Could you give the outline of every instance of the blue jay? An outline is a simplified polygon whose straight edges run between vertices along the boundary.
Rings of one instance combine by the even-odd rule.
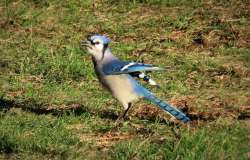
[[[162,68],[156,67],[150,64],[131,62],[122,61],[112,54],[108,46],[110,42],[110,39],[104,36],[95,34],[87,37],[87,39],[83,41],[82,46],[86,47],[88,52],[92,55],[92,59],[94,66],[95,72],[98,78],[101,83],[123,106],[125,110],[122,115],[123,119],[131,106],[133,102],[141,98],[147,99],[155,104],[173,116],[185,123],[191,120],[187,116],[176,108],[165,102],[159,99],[152,93],[148,90],[142,86],[136,81],[135,77],[140,78],[147,82],[151,85],[157,85],[155,81],[145,74],[148,71],[153,71],[162,70]]]

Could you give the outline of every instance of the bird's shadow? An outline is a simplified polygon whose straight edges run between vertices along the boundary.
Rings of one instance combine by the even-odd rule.
[[[98,113],[100,117],[100,118],[104,119],[117,120],[119,116],[115,111],[111,110],[103,110]]]
[[[49,105],[36,103],[33,101],[24,101],[20,102],[12,100],[8,100],[4,98],[1,97],[0,100],[0,111],[6,112],[13,108],[19,108],[23,110],[23,111],[30,112],[34,113],[38,115],[46,114],[50,114],[54,116],[59,116],[72,114],[72,113],[77,116],[87,112],[89,112],[88,108],[84,106],[79,104],[75,104],[65,105],[65,107],[64,108],[59,106],[58,108],[57,106],[51,107],[47,106]]]
[[[104,109],[98,112],[91,111],[89,108],[81,104],[71,104],[60,106],[55,106],[51,107],[45,104],[36,103],[34,100],[24,101],[21,102],[13,100],[9,100],[2,97],[0,97],[0,111],[2,111],[6,113],[8,111],[12,108],[19,108],[27,112],[31,112],[39,115],[44,114],[50,114],[54,116],[71,115],[79,116],[85,113],[89,113],[89,114],[94,116],[98,116],[103,119],[108,119],[114,121],[118,119],[120,113],[116,112],[118,111]],[[141,117],[135,114],[131,115],[131,113],[130,113],[125,117],[124,121],[128,121],[134,118],[137,118],[141,120],[146,120],[149,122],[153,123],[157,122],[161,124],[170,125],[170,126],[175,125],[175,124],[163,118],[159,118],[158,116],[153,117],[147,116]],[[205,118],[201,115],[196,115],[188,114],[186,115],[190,117],[191,121],[201,121],[199,120],[206,121],[212,120],[208,118]]]

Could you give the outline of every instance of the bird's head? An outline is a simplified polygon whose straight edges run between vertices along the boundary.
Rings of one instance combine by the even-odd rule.
[[[86,40],[84,42],[83,40],[82,46],[86,46],[88,52],[98,60],[102,60],[104,57],[105,52],[108,47],[109,42],[110,44],[110,39],[107,38],[107,37],[100,35],[94,34],[96,35],[91,35],[87,36]]]

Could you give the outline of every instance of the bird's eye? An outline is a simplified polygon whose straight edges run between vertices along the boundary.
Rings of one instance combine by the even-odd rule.
[[[95,44],[97,45],[101,42],[98,41],[96,41]]]
[[[91,41],[91,45],[94,45],[95,44],[91,39],[90,43]]]

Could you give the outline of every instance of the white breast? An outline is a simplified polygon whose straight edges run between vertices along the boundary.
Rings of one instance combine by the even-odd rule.
[[[125,108],[129,102],[132,102],[140,98],[138,94],[135,92],[134,88],[131,83],[132,77],[130,77],[130,75],[123,74],[121,75],[108,75],[104,78],[110,89],[114,97],[115,97],[122,103]]]

